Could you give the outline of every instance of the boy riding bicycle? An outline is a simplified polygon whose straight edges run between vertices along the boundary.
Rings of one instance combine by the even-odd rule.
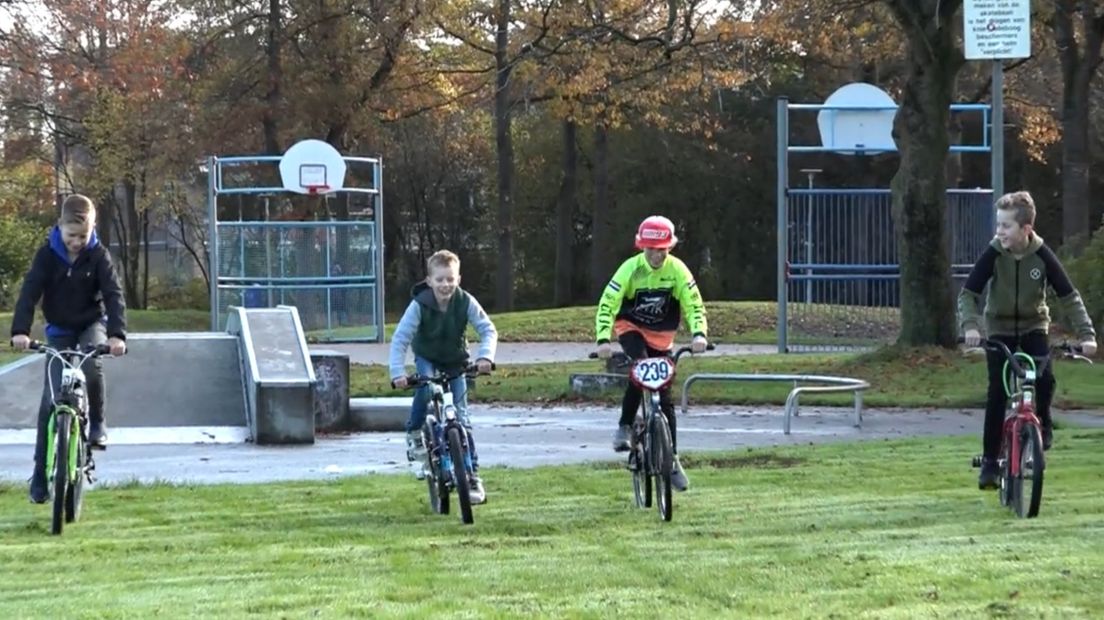
[[[673,223],[664,216],[651,216],[641,222],[635,238],[636,248],[643,251],[622,263],[605,289],[599,301],[596,319],[596,337],[598,357],[609,358],[611,354],[611,332],[616,335],[624,353],[633,359],[670,354],[681,316],[686,321],[693,336],[691,346],[694,353],[705,352],[707,345],[707,324],[704,304],[694,278],[685,264],[679,259],[669,254],[677,242]],[[623,397],[621,417],[613,440],[614,451],[626,451],[630,449],[631,426],[642,399],[642,391],[630,382]],[[674,456],[672,486],[684,492],[690,484],[678,459],[674,405],[668,387],[660,391],[661,408],[670,426]]]
[[[406,388],[405,359],[407,348],[413,348],[416,373],[430,377],[437,371],[453,372],[462,371],[468,364],[469,357],[465,334],[468,324],[472,325],[481,338],[476,358],[477,371],[483,375],[491,371],[497,343],[497,331],[489,317],[476,299],[460,287],[460,261],[457,255],[447,250],[440,250],[427,259],[427,279],[412,288],[412,300],[403,315],[392,338],[389,359],[390,373],[394,387]],[[484,486],[478,475],[478,458],[472,436],[470,419],[467,413],[467,379],[462,373],[449,384],[459,419],[468,432],[474,475],[471,481],[472,503],[483,503],[486,498]],[[421,428],[424,423],[432,388],[427,385],[415,391],[410,415],[406,424],[408,453],[413,458],[411,449],[420,445]]]
[[[966,347],[976,347],[980,340],[978,303],[987,284],[989,289],[985,299],[985,331],[989,339],[1002,341],[1012,352],[1018,348],[1037,359],[1049,356],[1048,331],[1050,320],[1046,289],[1052,287],[1084,354],[1091,357],[1096,351],[1095,332],[1079,293],[1074,287],[1055,254],[1033,230],[1036,208],[1031,196],[1026,190],[1003,195],[996,203],[996,235],[973,267],[958,297],[959,320]],[[997,488],[999,473],[997,461],[1007,400],[1002,377],[1005,358],[1000,352],[987,351],[988,389],[983,435],[983,459],[978,483],[980,489]],[[1050,407],[1056,383],[1051,363],[1046,363],[1036,382],[1037,413],[1043,428],[1043,449],[1049,449],[1053,439],[1053,424]]]
[[[36,306],[41,299],[48,346],[60,350],[88,347],[108,343],[113,356],[125,353],[126,327],[125,306],[122,291],[108,250],[100,244],[95,232],[96,210],[91,200],[83,195],[72,194],[63,202],[59,222],[51,231],[46,242],[37,252],[25,277],[12,319],[11,345],[25,351],[31,343],[29,336]],[[35,503],[45,503],[49,498],[45,460],[46,434],[51,409],[50,394],[60,391],[62,363],[48,364],[38,419],[33,472],[30,487],[30,500]],[[90,426],[88,440],[91,445],[105,446],[107,441],[104,407],[105,390],[101,362],[96,359],[85,365]]]

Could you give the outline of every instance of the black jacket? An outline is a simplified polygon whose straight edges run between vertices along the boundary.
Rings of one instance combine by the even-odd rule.
[[[99,243],[94,233],[90,242],[71,265],[59,231],[55,226],[48,239],[37,252],[26,276],[13,314],[11,335],[29,335],[38,301],[42,299],[42,311],[47,324],[47,334],[66,333],[79,333],[106,316],[108,337],[126,338],[125,305],[121,288],[108,250]]]

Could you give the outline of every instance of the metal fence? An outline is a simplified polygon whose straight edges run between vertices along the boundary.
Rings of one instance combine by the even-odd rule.
[[[281,156],[208,157],[205,166],[208,176],[208,235],[215,241],[209,254],[212,264],[211,298],[212,330],[219,331],[228,317],[228,306],[255,307],[296,306],[307,338],[316,341],[384,341],[384,290],[382,256],[382,162],[377,158],[342,156],[349,168],[344,185],[336,194],[346,193],[359,198],[358,211],[349,211],[348,218],[335,221],[328,205],[321,221],[271,221],[267,202],[263,213],[243,222],[239,205],[238,220],[220,220],[219,197],[226,195],[245,195],[267,200],[267,196],[289,194],[282,185],[271,182],[273,170],[281,162]]]
[[[378,316],[377,299],[378,274],[383,271],[377,261],[375,224],[371,222],[219,222],[218,235],[219,277],[219,313],[224,314],[229,306],[255,307],[294,306],[298,309],[307,337],[318,340],[378,340],[377,326],[382,317]]]
[[[892,341],[898,335],[900,297],[898,251],[891,209],[891,192],[887,189],[790,189],[787,193],[787,256],[785,268],[785,342],[789,351],[828,350],[877,345]],[[946,220],[952,266],[951,275],[957,290],[993,234],[992,190],[948,190]]]

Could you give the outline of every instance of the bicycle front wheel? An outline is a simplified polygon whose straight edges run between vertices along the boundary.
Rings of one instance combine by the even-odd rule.
[[[1043,445],[1039,428],[1033,424],[1025,424],[1020,430],[1019,474],[1016,478],[1014,500],[1014,508],[1018,516],[1022,518],[1033,518],[1037,516],[1041,504],[1043,484],[1043,477],[1045,466]]]
[[[446,480],[442,477],[441,466],[441,460],[438,448],[435,444],[432,427],[435,423],[427,419],[422,430],[422,440],[426,454],[424,463],[425,471],[425,480],[427,484],[430,505],[433,512],[439,514],[448,514],[450,509],[449,502],[449,493]]]
[[[67,489],[65,508],[65,521],[69,523],[77,521],[80,516],[82,506],[84,485],[87,475],[86,470],[89,458],[89,447],[85,440],[80,424],[71,433],[72,441],[71,445],[76,447],[71,456],[75,466],[72,470],[74,475]]]
[[[656,504],[660,515],[664,521],[671,521],[673,516],[672,493],[673,450],[669,427],[665,416],[660,412],[652,417],[651,442],[651,455],[653,462],[656,492]]]
[[[470,494],[470,481],[465,463],[466,449],[462,441],[461,428],[457,425],[451,425],[448,429],[446,434],[448,447],[453,469],[454,486],[456,490],[458,502],[460,509],[462,522],[466,524],[474,523]]]
[[[61,535],[65,520],[65,508],[68,484],[70,451],[70,431],[73,418],[67,414],[56,415],[55,433],[54,437],[55,447],[55,454],[54,465],[52,473],[54,489],[51,533],[55,535]]]

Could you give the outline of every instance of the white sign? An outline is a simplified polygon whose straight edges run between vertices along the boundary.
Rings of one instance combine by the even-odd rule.
[[[1031,56],[1031,35],[1030,0],[964,0],[964,37],[965,57],[970,60],[987,59],[991,60],[1025,58]]]

